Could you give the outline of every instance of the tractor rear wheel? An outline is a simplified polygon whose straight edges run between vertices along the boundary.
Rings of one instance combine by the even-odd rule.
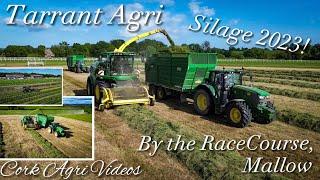
[[[50,127],[48,127],[48,131],[51,135],[52,131],[52,128]]]
[[[203,116],[207,115],[212,111],[213,103],[212,99],[207,91],[206,91],[202,89],[198,89],[195,94],[193,100],[194,98],[194,108],[197,113]]]
[[[157,88],[156,89],[156,99],[158,100],[162,100],[166,98],[166,93],[164,88],[163,87],[159,87]]]
[[[77,66],[76,71],[76,73],[80,73],[81,71],[79,66]]]
[[[242,128],[247,126],[249,125],[252,119],[252,114],[250,109],[248,105],[244,102],[233,102],[228,106],[227,111],[227,115],[230,122],[234,126]]]

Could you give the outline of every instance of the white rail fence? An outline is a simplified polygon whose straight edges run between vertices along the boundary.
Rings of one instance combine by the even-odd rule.
[[[43,57],[0,57],[0,61],[66,61],[66,59],[67,58],[63,57],[47,58]],[[85,58],[85,60],[87,60],[92,61],[98,59],[96,58]]]

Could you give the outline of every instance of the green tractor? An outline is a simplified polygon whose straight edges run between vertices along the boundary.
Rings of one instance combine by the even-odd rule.
[[[154,105],[154,98],[149,95],[147,90],[145,87],[141,86],[137,74],[135,74],[133,65],[135,53],[125,52],[108,52],[101,55],[98,61],[91,65],[89,77],[87,79],[87,94],[90,96],[95,96],[95,101],[100,111],[102,111],[106,108],[110,108],[114,106],[124,105],[131,104],[147,104]]]
[[[179,94],[181,97],[193,99],[194,108],[197,113],[204,116],[212,113],[226,115],[231,124],[238,127],[246,127],[252,120],[261,123],[269,123],[276,118],[276,112],[272,102],[270,100],[270,94],[263,90],[253,87],[244,85],[242,80],[243,70],[236,70],[228,69],[216,70],[216,54],[210,53],[174,53],[162,52],[154,55],[147,60],[145,68],[146,74],[146,81],[149,85],[149,91],[150,95],[155,95],[158,100],[164,99],[171,94]]]
[[[67,60],[67,66],[69,71],[72,71],[78,73],[85,72],[89,72],[89,67],[85,65],[85,60],[83,55],[71,55],[73,56],[68,56],[66,62]]]
[[[55,133],[53,134],[57,137],[64,137],[66,134],[64,128],[61,127],[59,123],[51,123],[48,128],[48,132],[51,133]]]

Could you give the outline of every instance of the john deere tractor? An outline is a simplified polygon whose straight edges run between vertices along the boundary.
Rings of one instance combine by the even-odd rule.
[[[68,56],[66,62],[67,60],[67,66],[69,71],[72,71],[78,73],[85,72],[89,72],[89,67],[85,65],[85,60],[83,55],[71,55],[73,56]]]
[[[55,133],[53,134],[57,137],[61,137],[65,136],[65,132],[64,128],[63,128],[58,124],[60,123],[51,123],[48,128],[48,132],[51,133]]]
[[[134,70],[134,64],[135,54],[131,52],[124,52],[125,48],[134,42],[140,39],[157,33],[161,33],[167,36],[168,40],[173,43],[171,39],[166,32],[162,29],[158,29],[138,35],[127,41],[117,49],[111,52],[102,53],[98,61],[97,61],[91,65],[89,77],[87,79],[87,94],[91,96],[95,96],[95,101],[98,109],[102,111],[106,108],[110,108],[114,106],[124,105],[131,104],[147,104],[154,105],[154,97],[149,95],[148,91],[145,87],[141,86],[138,78],[138,74]]]
[[[244,85],[242,80],[243,70],[222,69],[220,70],[216,69],[216,54],[212,53],[175,53],[161,52],[154,55],[148,59],[145,66],[146,76],[146,81],[149,86],[149,91],[150,95],[155,95],[157,100],[162,100],[172,94],[179,94],[184,99],[188,98],[193,99],[194,108],[197,113],[201,115],[207,115],[211,113],[226,115],[229,122],[235,126],[244,127],[248,125],[252,120],[261,123],[270,123],[275,117],[276,112],[274,107],[270,100],[270,94],[263,90],[253,87]]]

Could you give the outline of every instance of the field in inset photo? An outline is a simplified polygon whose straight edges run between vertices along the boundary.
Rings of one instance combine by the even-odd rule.
[[[10,107],[4,106],[0,107],[0,154],[0,158],[87,158],[93,158],[93,139],[92,98],[88,97],[75,98],[73,97],[63,97],[64,107],[44,107],[22,106]]]
[[[62,105],[62,69],[58,68],[52,69],[54,68],[0,68],[0,90],[1,94],[0,99],[0,105]]]

